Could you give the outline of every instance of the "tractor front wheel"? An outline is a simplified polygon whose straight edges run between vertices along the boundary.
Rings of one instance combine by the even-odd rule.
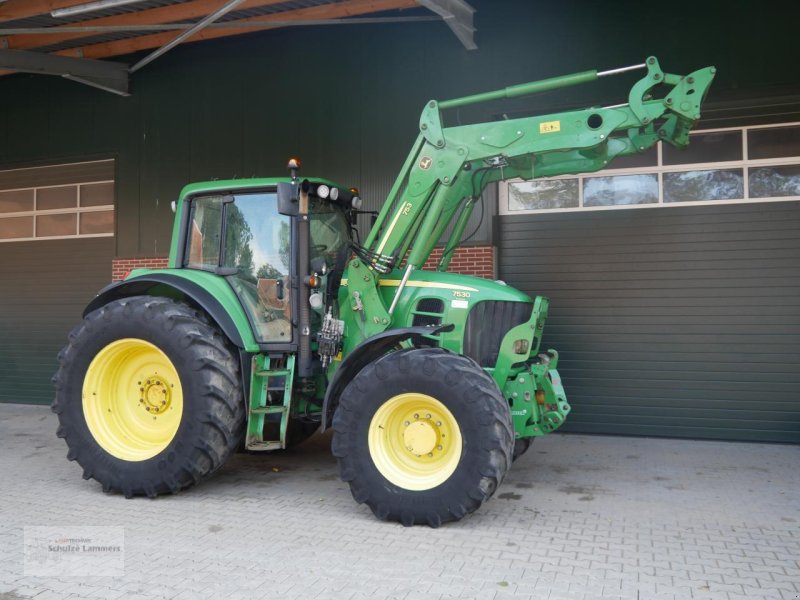
[[[400,522],[407,526],[424,522],[435,528],[444,522],[460,519],[475,510],[495,492],[510,465],[514,440],[509,408],[492,379],[472,359],[437,348],[405,349],[386,355],[363,369],[343,392],[333,420],[333,452],[338,460],[342,479],[348,482],[355,501],[367,504],[378,518]]]
[[[146,495],[152,497],[190,487],[219,468],[235,449],[244,431],[245,414],[240,381],[238,358],[225,337],[198,312],[187,305],[166,298],[139,296],[114,301],[91,313],[69,334],[69,342],[59,355],[59,368],[54,378],[57,393],[52,408],[59,418],[58,436],[64,438],[68,446],[68,458],[82,465],[84,478],[93,478],[102,484],[104,491],[121,491],[125,496]]]

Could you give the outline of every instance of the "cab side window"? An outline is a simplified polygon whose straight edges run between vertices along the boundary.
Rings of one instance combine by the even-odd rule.
[[[223,202],[223,196],[210,196],[195,199],[191,201],[190,228],[186,251],[187,260],[186,265],[191,268],[208,269],[216,268],[219,264],[221,244],[221,233]]]

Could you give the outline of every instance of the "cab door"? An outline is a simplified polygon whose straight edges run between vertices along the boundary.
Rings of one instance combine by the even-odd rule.
[[[197,197],[192,200],[186,254],[188,267],[209,270],[224,276],[236,293],[250,318],[254,334],[259,343],[273,345],[292,345],[295,341],[291,287],[292,260],[291,245],[291,218],[278,212],[276,194],[272,190],[228,195]]]

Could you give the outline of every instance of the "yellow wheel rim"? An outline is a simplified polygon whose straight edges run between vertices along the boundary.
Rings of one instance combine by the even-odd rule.
[[[83,413],[90,432],[98,444],[111,455],[126,461],[141,461],[154,457],[165,449],[173,439],[180,425],[183,409],[183,395],[179,376],[170,359],[155,345],[141,339],[127,338],[113,342],[100,350],[90,364],[85,376],[82,393]]]
[[[370,455],[379,472],[390,482],[404,489],[418,491],[431,489],[443,483],[453,474],[461,458],[462,446],[462,436],[456,420],[446,406],[431,396],[417,393],[404,393],[390,398],[376,412],[369,426],[368,440]]]

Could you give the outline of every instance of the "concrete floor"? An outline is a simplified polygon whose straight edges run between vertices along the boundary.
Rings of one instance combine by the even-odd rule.
[[[514,466],[494,498],[472,516],[436,530],[378,522],[366,507],[354,504],[322,437],[279,455],[236,455],[214,478],[183,494],[151,500],[103,493],[96,482],[82,480],[79,466],[66,460],[66,445],[55,437],[56,420],[46,407],[0,405],[0,598],[280,598],[396,598],[529,598],[553,600],[626,599],[800,599],[800,446],[552,434],[540,440]],[[23,575],[23,528],[48,525],[124,527],[124,576],[85,576],[36,577]]]

